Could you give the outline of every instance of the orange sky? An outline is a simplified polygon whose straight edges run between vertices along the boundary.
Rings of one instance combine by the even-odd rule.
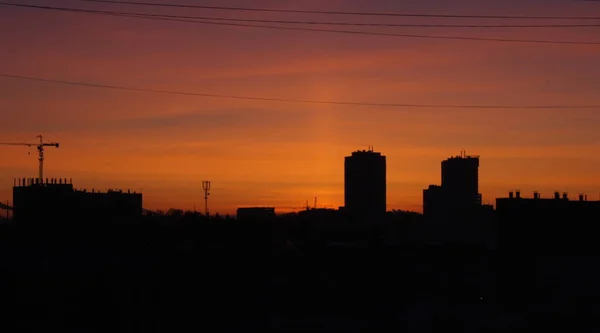
[[[600,167],[600,109],[522,110],[395,108],[302,104],[220,99],[86,88],[0,78],[0,141],[34,141],[38,133],[61,143],[60,149],[47,149],[46,176],[73,178],[76,188],[129,188],[143,191],[146,209],[202,208],[201,180],[212,180],[213,188],[210,200],[211,212],[232,213],[237,206],[258,205],[300,207],[317,196],[320,205],[335,207],[343,205],[343,158],[355,150],[373,146],[388,157],[388,209],[421,210],[422,189],[440,182],[440,161],[465,149],[468,153],[481,155],[480,188],[486,203],[517,188],[526,193],[537,190],[550,197],[554,190],[585,193],[596,199],[600,190],[598,171]],[[429,40],[209,26],[174,22],[153,21],[0,7],[0,73],[144,88],[281,98],[388,103],[435,104],[587,104],[600,105],[600,46],[556,45]],[[422,1],[407,8],[390,1],[370,1],[256,1],[252,6],[263,7],[345,10],[446,12],[479,14],[548,15],[600,15],[600,4],[568,1],[510,1],[473,7],[470,0],[453,9],[440,1]],[[391,29],[370,29],[370,31],[559,40],[599,41],[597,28],[521,30]],[[32,177],[38,172],[35,150],[22,147],[0,147],[0,200],[10,199],[13,177]],[[380,22],[381,18],[316,17],[278,14],[176,11],[146,8],[148,12],[188,15],[213,15],[250,18]],[[136,7],[80,4],[75,1],[38,1],[38,4],[114,10],[141,11]],[[437,21],[421,19],[385,19],[397,23],[551,23],[520,21]],[[231,1],[225,5],[243,5],[248,3]]]

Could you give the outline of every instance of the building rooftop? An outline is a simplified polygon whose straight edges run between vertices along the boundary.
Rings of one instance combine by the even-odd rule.
[[[459,156],[452,156],[447,159],[448,160],[452,160],[469,159],[478,159],[481,157],[478,155],[468,155],[467,156],[466,151],[461,151]]]
[[[379,152],[375,152],[373,147],[371,146],[366,150],[357,150],[353,152],[352,151],[352,156],[363,155],[367,155],[379,156],[383,155]]]
[[[534,191],[532,197],[521,197],[521,191],[517,190],[518,191],[510,191],[508,197],[504,198],[498,198],[498,200],[558,200],[571,201],[567,192],[560,193],[559,191],[554,192],[554,196],[551,198],[542,198],[538,191]],[[572,201],[588,201],[588,196],[583,193],[579,193],[577,199]],[[591,200],[595,202],[600,202],[600,201]]]
[[[13,181],[13,187],[18,187],[45,186],[43,187],[50,186],[63,186],[67,185],[72,187],[72,179],[67,180],[66,178],[59,178],[61,179],[53,178],[40,179],[38,178],[14,178]]]
[[[103,190],[93,189],[89,191],[85,189],[74,189],[71,179],[61,178],[60,179],[54,178],[48,178],[41,181],[37,178],[17,178],[13,180],[14,188],[42,187],[46,188],[65,189],[80,193],[84,193],[103,194],[108,193],[131,194],[140,194],[136,191],[117,189],[109,189]]]

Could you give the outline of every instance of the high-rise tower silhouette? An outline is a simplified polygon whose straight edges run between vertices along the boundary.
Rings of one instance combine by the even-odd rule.
[[[467,155],[462,151],[460,156],[451,157],[441,162],[441,167],[442,171],[441,180],[441,188],[448,194],[454,205],[463,206],[476,206],[481,205],[481,196],[479,192],[478,184],[479,156],[473,156]]]
[[[345,209],[349,213],[353,220],[359,220],[363,222],[370,222],[380,220],[384,217],[386,210],[386,157],[377,151],[375,153],[371,146],[368,150],[356,151],[350,156],[345,157]]]
[[[479,192],[479,178],[478,174],[479,168],[479,156],[466,155],[462,150],[460,155],[451,157],[441,162],[441,186],[431,185],[423,191],[423,212],[426,218],[430,220],[447,220],[453,214],[463,215],[478,210],[482,204],[482,198]]]

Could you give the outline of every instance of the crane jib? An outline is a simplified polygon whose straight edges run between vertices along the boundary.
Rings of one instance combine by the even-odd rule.
[[[38,158],[39,162],[39,176],[38,176],[40,180],[43,179],[43,168],[44,152],[44,148],[45,146],[58,148],[59,147],[59,143],[51,142],[47,143],[43,142],[43,138],[41,134],[36,137],[39,138],[40,142],[38,143],[0,143],[0,145],[11,145],[16,146],[14,145],[33,147],[37,147],[39,154]]]

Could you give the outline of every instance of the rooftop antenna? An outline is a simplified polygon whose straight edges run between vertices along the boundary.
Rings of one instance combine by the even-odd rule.
[[[207,217],[209,216],[208,205],[208,197],[210,194],[211,182],[209,181],[202,181],[202,187],[204,192],[205,210],[205,216]]]

